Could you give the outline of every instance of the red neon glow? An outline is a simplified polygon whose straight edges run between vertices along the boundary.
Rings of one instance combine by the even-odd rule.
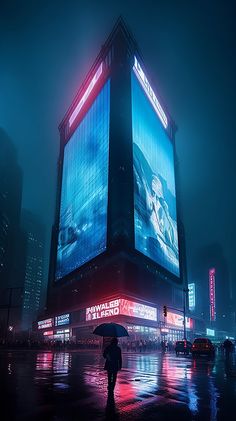
[[[215,321],[216,319],[215,299],[215,268],[211,268],[210,270],[209,268],[209,292],[210,310],[210,321]]]
[[[101,63],[95,74],[92,79],[84,94],[73,112],[70,117],[69,120],[69,126],[70,128],[81,110],[84,104],[88,98],[93,89],[95,85],[99,79],[102,73],[103,69],[103,63]]]
[[[106,302],[101,303],[88,308],[86,308],[86,321],[94,320],[106,317],[121,315],[126,315],[132,317],[142,318],[143,319],[157,321],[157,310],[156,308],[139,303],[124,299],[119,298],[114,300]]]
[[[43,334],[44,336],[48,336],[53,335],[53,331],[44,331]]]

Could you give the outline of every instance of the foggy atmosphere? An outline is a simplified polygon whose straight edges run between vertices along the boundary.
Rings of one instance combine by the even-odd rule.
[[[232,1],[138,1],[13,0],[1,2],[0,18],[0,367],[2,378],[3,413],[6,420],[25,420],[38,419],[59,420],[148,419],[219,420],[234,416],[236,392],[236,266],[234,240],[236,236],[235,103],[236,81],[236,6]]]

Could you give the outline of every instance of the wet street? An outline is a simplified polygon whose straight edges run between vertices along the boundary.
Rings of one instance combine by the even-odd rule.
[[[55,421],[84,420],[177,420],[218,420],[235,419],[236,407],[236,377],[235,354],[230,361],[226,362],[223,356],[219,355],[213,360],[180,356],[176,357],[174,353],[167,353],[163,355],[159,352],[142,354],[129,353],[123,353],[123,370],[119,373],[113,400],[107,398],[107,386],[106,373],[103,369],[104,361],[96,351],[70,351],[66,352],[36,351],[21,351],[0,351],[1,395],[2,408],[1,413],[1,420],[51,420]]]

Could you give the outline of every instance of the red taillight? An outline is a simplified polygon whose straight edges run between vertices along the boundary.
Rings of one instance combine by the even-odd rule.
[[[197,346],[193,344],[192,347],[193,348],[195,348]]]

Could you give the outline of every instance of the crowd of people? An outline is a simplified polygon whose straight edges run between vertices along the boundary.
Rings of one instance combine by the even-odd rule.
[[[0,342],[0,348],[19,348],[54,350],[72,349],[85,350],[101,350],[103,347],[103,343],[102,338],[80,338],[76,340],[43,340],[28,339],[9,341],[6,343],[3,341]],[[123,352],[130,352],[141,353],[158,351],[167,352],[165,351],[172,352],[175,350],[175,343],[171,341],[154,339],[139,339],[135,340],[120,338],[119,341],[119,346]],[[224,342],[215,344],[215,349],[219,352],[228,355],[235,351],[235,347],[232,341],[227,338]]]

